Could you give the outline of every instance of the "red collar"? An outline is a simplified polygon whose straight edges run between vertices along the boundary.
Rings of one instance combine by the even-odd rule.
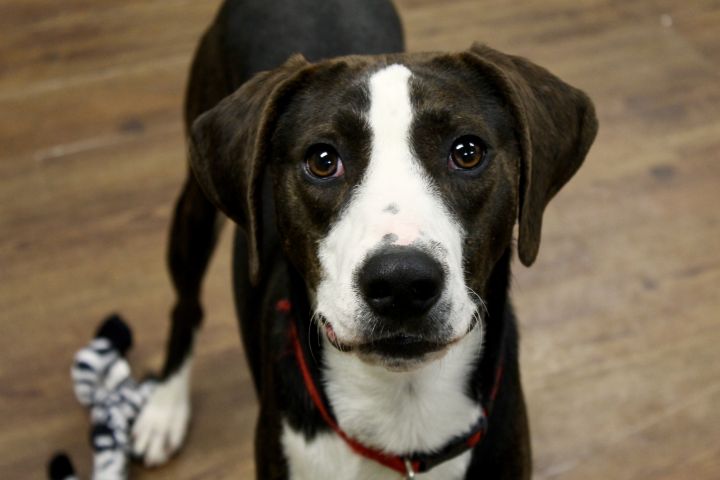
[[[482,415],[476,424],[471,428],[467,434],[451,442],[437,452],[430,454],[414,454],[405,457],[389,454],[365,445],[354,439],[342,430],[326,406],[317,388],[316,383],[306,361],[303,349],[299,340],[296,323],[293,317],[290,323],[290,334],[295,357],[307,390],[316,408],[327,425],[357,454],[381,464],[409,478],[414,478],[414,474],[425,472],[442,463],[458,456],[471,449],[480,442],[486,433],[488,415],[497,394],[503,373],[503,349],[501,349],[500,358],[495,373],[495,382],[491,391],[490,398],[482,406]],[[289,315],[291,311],[291,305],[288,300],[284,299],[277,302],[276,309],[279,313]]]

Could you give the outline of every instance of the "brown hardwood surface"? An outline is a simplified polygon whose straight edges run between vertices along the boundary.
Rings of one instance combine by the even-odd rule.
[[[490,0],[398,0],[410,50],[461,50],[477,39],[505,51],[527,56],[588,92],[595,102],[602,128],[584,167],[547,209],[540,258],[530,270],[516,262],[513,289],[522,331],[522,372],[530,412],[536,479],[720,479],[720,106],[720,3],[713,0],[684,1],[552,0],[529,2]],[[73,398],[68,371],[73,352],[88,340],[100,319],[111,310],[123,313],[133,326],[137,342],[129,357],[137,374],[160,367],[172,295],[163,260],[169,216],[185,170],[181,107],[190,56],[219,2],[182,0],[2,0],[0,10],[0,479],[43,478],[46,459],[59,448],[70,453],[84,478],[89,471],[88,416]],[[206,323],[197,347],[192,394],[194,415],[185,449],[169,465],[152,471],[134,465],[130,476],[136,479],[253,478],[252,439],[257,407],[238,339],[230,293],[230,228],[226,230],[205,286]]]

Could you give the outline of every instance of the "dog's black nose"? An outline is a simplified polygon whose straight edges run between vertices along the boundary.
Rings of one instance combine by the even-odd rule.
[[[384,316],[399,318],[414,317],[424,314],[436,303],[442,291],[444,279],[444,273],[440,264],[427,253],[411,247],[389,247],[371,256],[360,270],[358,277],[360,289],[368,305],[377,313]]]

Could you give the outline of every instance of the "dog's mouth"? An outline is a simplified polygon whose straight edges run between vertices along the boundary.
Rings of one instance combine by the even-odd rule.
[[[445,348],[450,342],[432,340],[420,335],[401,333],[372,338],[352,343],[346,343],[339,340],[332,326],[332,324],[324,320],[323,323],[326,335],[331,344],[340,351],[347,352],[353,351],[362,354],[373,354],[391,357],[408,358],[421,356]]]
[[[353,343],[345,343],[338,339],[331,323],[323,319],[322,323],[327,338],[333,347],[342,352],[355,352],[361,360],[373,364],[381,364],[392,370],[408,370],[419,364],[442,357],[451,346],[459,341],[472,331],[479,322],[474,318],[469,328],[461,335],[454,337],[438,339],[421,335],[404,333],[394,334]]]
[[[356,350],[359,354],[366,355],[375,355],[403,359],[417,358],[443,349],[449,344],[445,342],[431,341],[421,336],[405,334],[398,334],[373,340],[357,345]]]

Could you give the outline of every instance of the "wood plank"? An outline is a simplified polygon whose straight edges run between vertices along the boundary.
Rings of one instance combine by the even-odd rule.
[[[720,5],[714,0],[623,2],[608,0],[524,2],[460,0],[398,0],[410,50],[465,50],[474,40],[533,59],[589,93],[596,103],[602,129],[584,167],[547,209],[540,257],[530,270],[516,262],[513,294],[521,321],[523,377],[530,411],[536,479],[714,479],[720,477],[720,348],[720,248],[720,77]],[[187,68],[198,38],[216,11],[219,1],[163,0],[92,1],[7,0],[0,5],[0,278],[4,282],[0,294],[0,409],[4,420],[0,435],[0,478],[43,478],[45,461],[57,448],[69,451],[83,476],[88,474],[87,414],[73,399],[68,372],[71,355],[86,341],[103,314],[122,311],[137,333],[130,361],[138,373],[160,367],[172,294],[163,259],[169,216],[185,170],[181,111]],[[186,447],[169,465],[152,471],[134,464],[130,478],[254,478],[253,435],[257,407],[238,339],[230,290],[230,228],[226,230],[208,276],[204,296],[208,316],[197,347],[193,392],[194,415]]]

